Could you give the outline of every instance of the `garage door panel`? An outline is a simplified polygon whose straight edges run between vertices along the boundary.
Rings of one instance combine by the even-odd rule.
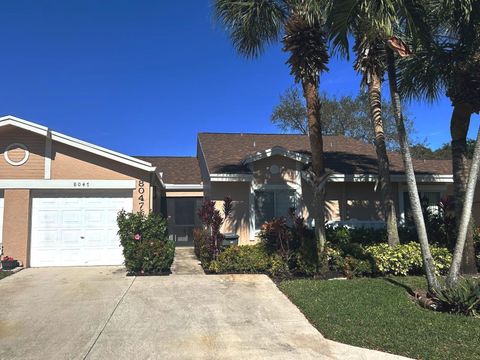
[[[49,264],[49,259],[56,258],[58,258],[58,251],[55,249],[38,249],[36,253],[37,258],[38,258],[37,262],[35,266],[48,266]]]
[[[125,192],[116,192],[108,191],[105,195],[94,191],[89,193],[77,194],[57,192],[55,194],[43,192],[38,198],[33,193],[32,204],[31,266],[71,266],[94,265],[119,265],[123,263],[122,248],[117,234],[118,230],[116,222],[117,214],[121,209],[132,211],[132,197],[125,197]]]
[[[60,213],[61,222],[59,226],[73,227],[77,227],[82,224],[83,220],[83,213],[81,209],[77,209],[79,210],[67,210],[59,211]]]
[[[59,234],[58,230],[39,230],[37,233],[37,244],[38,244],[40,248],[54,248],[57,246],[58,240],[58,234]]]
[[[82,233],[83,233],[81,229],[72,229],[68,230],[60,230],[60,240],[58,244],[58,246],[64,247],[67,248],[76,247],[81,248],[83,240],[82,237]]]
[[[37,216],[32,219],[32,226],[46,228],[57,228],[58,226],[58,211],[53,209],[51,210],[43,210],[44,209],[38,211]]]
[[[90,210],[86,209],[84,214],[85,218],[85,223],[89,226],[101,226],[105,224],[105,210]]]
[[[82,249],[78,247],[76,248],[64,248],[60,249],[59,253],[60,259],[60,266],[67,266],[84,265],[82,261]]]

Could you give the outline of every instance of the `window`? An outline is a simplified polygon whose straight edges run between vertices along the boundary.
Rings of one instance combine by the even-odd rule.
[[[284,217],[288,219],[289,208],[295,207],[295,190],[259,190],[255,192],[255,228],[259,229],[262,224],[274,218]]]
[[[419,195],[421,203],[423,208],[434,214],[438,213],[440,209],[439,206],[441,198],[441,191],[419,191]],[[406,219],[411,218],[412,214],[411,213],[411,209],[409,193],[404,191],[403,196],[405,215]]]

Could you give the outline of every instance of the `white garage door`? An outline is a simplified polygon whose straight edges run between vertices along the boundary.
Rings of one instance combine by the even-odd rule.
[[[1,252],[2,247],[3,239],[2,241],[3,233],[3,223],[4,205],[4,200],[3,193],[0,192],[0,254]]]
[[[52,266],[119,265],[124,261],[117,232],[116,218],[119,210],[132,211],[132,193],[123,191],[101,191],[91,190],[87,192],[74,191],[34,193],[32,199],[31,257],[31,267]]]

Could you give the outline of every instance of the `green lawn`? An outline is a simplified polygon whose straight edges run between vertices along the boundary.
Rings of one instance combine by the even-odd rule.
[[[0,280],[12,274],[12,272],[10,271],[0,271]]]
[[[348,344],[397,354],[419,359],[480,359],[480,319],[435,312],[421,308],[410,301],[405,287],[416,289],[426,286],[422,277],[393,277],[386,279],[358,279],[345,281],[339,280],[324,281],[318,280],[295,280],[282,282],[279,287],[301,310],[305,315],[326,338]]]

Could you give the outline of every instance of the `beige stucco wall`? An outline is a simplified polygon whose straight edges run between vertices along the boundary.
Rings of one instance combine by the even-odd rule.
[[[11,126],[7,126],[0,128],[0,179],[42,179],[44,176],[44,155],[46,138],[42,136],[28,131]],[[28,160],[24,165],[18,166],[13,166],[5,160],[4,155],[6,149],[10,144],[19,143],[25,145],[29,152],[29,156]],[[19,148],[14,148],[7,154],[12,161],[19,161],[23,159],[25,152]]]
[[[374,190],[374,183],[346,182],[328,182],[326,188],[326,217],[327,221],[353,220],[379,220],[382,216],[381,211],[380,194]],[[303,209],[303,215],[307,220],[311,220],[311,214],[313,214],[313,192],[311,186],[302,180],[302,188],[304,208]]]
[[[295,160],[281,156],[273,156],[254,162],[251,166],[255,184],[260,185],[294,185],[298,180],[298,173],[300,164]]]
[[[346,187],[346,216],[345,220],[350,220],[373,221],[383,219],[381,200],[381,195],[379,191],[375,191],[375,183],[358,183],[352,182],[354,183],[348,183]]]
[[[30,190],[20,189],[8,189],[4,191],[4,211],[3,234],[3,238],[4,254],[21,261],[25,266],[29,266],[29,240],[30,232]]]
[[[223,199],[227,196],[231,197],[233,201],[233,208],[231,216],[225,223],[222,228],[221,231],[225,233],[233,232],[239,235],[239,244],[247,244],[251,243],[249,236],[250,236],[249,227],[249,203],[250,183],[246,182],[212,182],[209,193],[209,199],[216,202],[216,208],[221,211],[223,207]]]

